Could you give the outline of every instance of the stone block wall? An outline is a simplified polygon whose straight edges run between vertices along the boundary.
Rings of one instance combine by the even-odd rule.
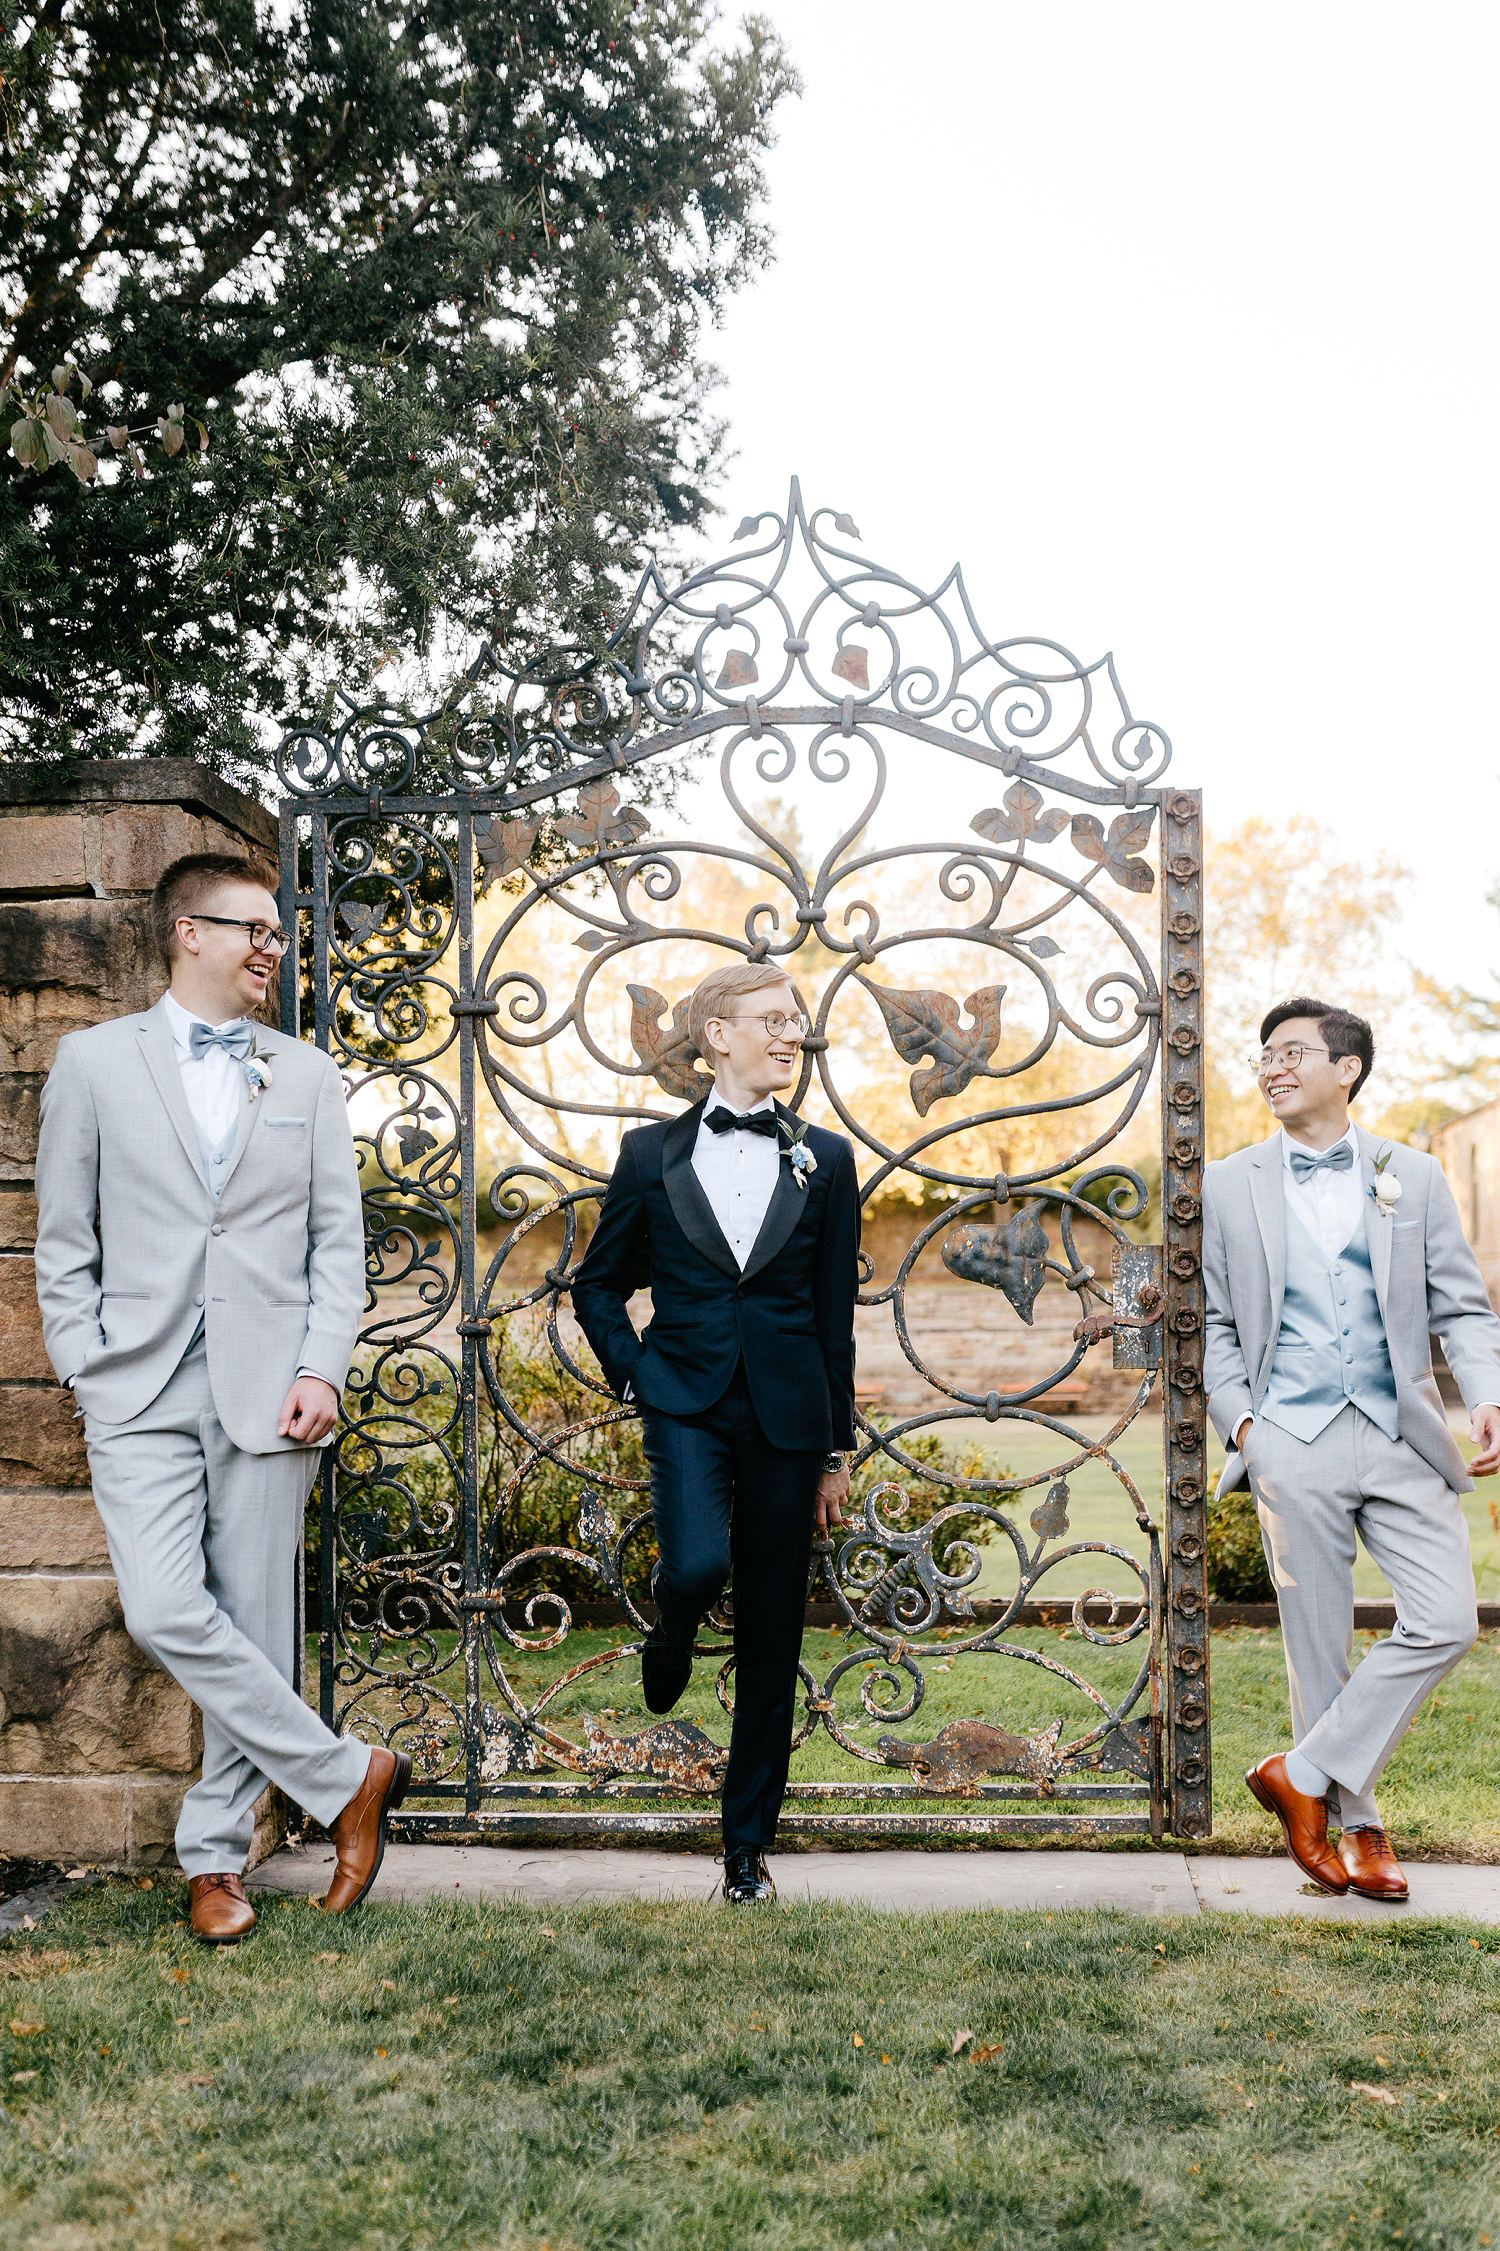
[[[253,851],[274,867],[277,829],[266,809],[191,762],[88,761],[73,768],[0,767],[0,1854],[118,1864],[169,1858],[178,1805],[201,1757],[197,1714],[173,1682],[136,1648],[124,1630],[72,1398],[56,1384],[44,1352],[31,1253],[37,1224],[33,1180],[40,1093],[61,1037],[70,1030],[154,1004],[165,983],[148,930],[148,894],[164,866],[189,850]]]

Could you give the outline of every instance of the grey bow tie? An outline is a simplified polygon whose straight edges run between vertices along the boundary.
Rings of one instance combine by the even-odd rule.
[[[1290,1163],[1295,1179],[1301,1183],[1320,1170],[1343,1172],[1352,1169],[1354,1162],[1354,1150],[1347,1140],[1343,1140],[1326,1152],[1318,1156],[1295,1150],[1290,1152]]]
[[[251,1053],[254,1037],[253,1027],[243,1021],[214,1027],[195,1020],[189,1028],[189,1048],[192,1059],[199,1059],[216,1046],[236,1059],[244,1059]]]

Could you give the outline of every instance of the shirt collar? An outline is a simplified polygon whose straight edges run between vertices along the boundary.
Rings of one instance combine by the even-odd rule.
[[[1303,1144],[1294,1142],[1283,1126],[1280,1130],[1283,1171],[1288,1174],[1292,1173],[1291,1157],[1294,1150],[1306,1154],[1327,1155],[1327,1151],[1309,1152]],[[1354,1153],[1357,1169],[1359,1154],[1356,1128],[1352,1120],[1343,1136],[1329,1147],[1336,1147],[1347,1141]]]
[[[189,1050],[191,1027],[196,1023],[208,1021],[184,1009],[169,990],[163,997],[175,1046],[185,1052]],[[243,1023],[245,1018],[227,1020],[225,1026],[210,1026],[211,1030],[227,1028],[227,1024]]]
[[[752,1104],[742,1113],[732,1114],[753,1115],[764,1110],[775,1109],[774,1096],[769,1093]],[[722,1108],[733,1112],[733,1105],[727,1102],[715,1089],[708,1097],[705,1106],[705,1117],[716,1108]]]

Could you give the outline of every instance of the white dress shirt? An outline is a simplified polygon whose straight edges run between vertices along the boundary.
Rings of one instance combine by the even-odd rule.
[[[716,1108],[734,1109],[715,1093],[710,1095],[697,1134],[691,1163],[716,1220],[743,1270],[760,1231],[776,1187],[780,1163],[780,1138],[738,1130],[716,1134],[708,1128],[707,1118]],[[774,1109],[774,1098],[770,1094],[750,1106],[749,1114]]]
[[[1292,1167],[1292,1154],[1321,1155],[1294,1141],[1283,1128],[1281,1133],[1284,1188],[1287,1212],[1295,1215],[1329,1258],[1339,1257],[1363,1223],[1366,1191],[1356,1131],[1352,1123],[1340,1140],[1348,1143],[1353,1152],[1353,1165],[1341,1172],[1324,1165],[1300,1181]]]
[[[220,1046],[193,1057],[190,1045],[191,1026],[202,1020],[184,1009],[168,991],[164,1001],[183,1087],[190,1112],[214,1148],[238,1120],[242,1091],[246,1085],[242,1063]]]

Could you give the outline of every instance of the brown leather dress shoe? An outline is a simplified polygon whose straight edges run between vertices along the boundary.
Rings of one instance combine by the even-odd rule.
[[[1289,1855],[1306,1876],[1329,1892],[1341,1894],[1349,1889],[1350,1878],[1327,1840],[1327,1807],[1322,1799],[1310,1797],[1296,1790],[1287,1777],[1283,1754],[1273,1754],[1252,1767],[1245,1776],[1246,1785],[1255,1800],[1279,1820]]]
[[[1353,1890],[1363,1896],[1390,1901],[1403,1901],[1409,1897],[1408,1883],[1396,1859],[1387,1834],[1381,1826],[1369,1826],[1343,1832],[1338,1851]]]
[[[254,1928],[256,1919],[238,1874],[225,1872],[195,1877],[190,1880],[190,1926],[196,1938],[208,1945],[228,1945],[237,1943]]]
[[[411,1775],[411,1756],[379,1746],[374,1747],[365,1781],[334,1822],[331,1832],[337,1855],[336,1873],[323,1902],[325,1913],[346,1914],[363,1900],[377,1876],[386,1846],[388,1817],[404,1799]]]

